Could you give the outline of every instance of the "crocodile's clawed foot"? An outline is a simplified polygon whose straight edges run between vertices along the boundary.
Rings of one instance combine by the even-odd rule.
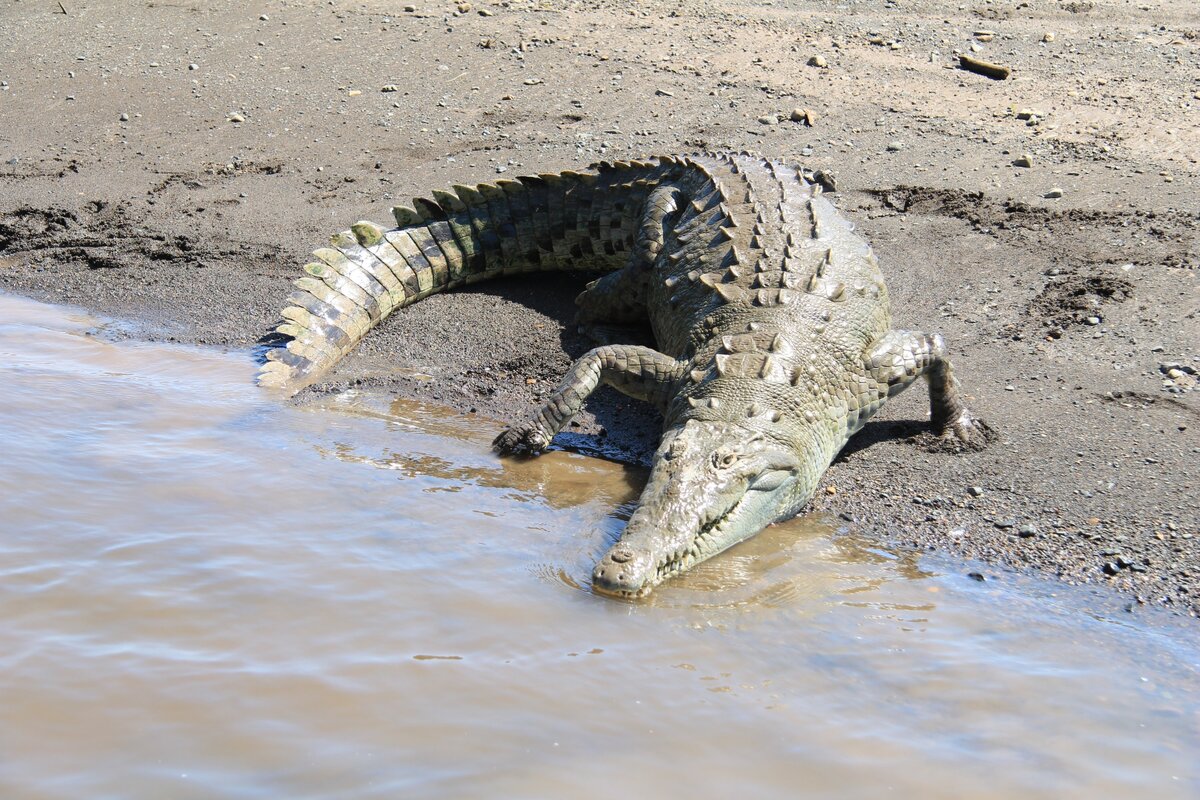
[[[492,445],[495,450],[502,454],[524,454],[535,455],[545,450],[549,447],[551,437],[547,436],[536,422],[525,422],[510,426],[494,439]]]
[[[974,416],[968,410],[963,410],[959,416],[942,427],[940,437],[943,443],[958,450],[979,451],[985,449],[994,437],[994,430],[984,421]]]

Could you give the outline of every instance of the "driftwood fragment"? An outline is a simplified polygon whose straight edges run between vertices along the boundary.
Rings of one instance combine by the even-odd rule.
[[[995,80],[1003,80],[1008,78],[1012,72],[1009,67],[978,60],[966,55],[959,55],[960,68],[969,71],[982,75]]]

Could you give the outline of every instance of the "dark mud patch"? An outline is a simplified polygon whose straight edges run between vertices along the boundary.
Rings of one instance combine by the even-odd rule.
[[[1133,296],[1134,288],[1131,282],[1120,277],[1099,275],[1071,275],[1052,279],[1030,304],[1030,314],[1050,329],[1050,335],[1055,338],[1071,327],[1085,325],[1098,325],[1103,319],[1104,308],[1107,304],[1124,302]]]
[[[178,186],[188,189],[196,190],[208,188],[213,184],[220,183],[244,175],[278,175],[284,172],[283,164],[278,162],[258,163],[235,158],[225,163],[210,162],[199,170],[190,172],[173,172],[147,190],[149,195],[158,195]]]
[[[1070,268],[1101,264],[1160,265],[1194,269],[1200,261],[1200,215],[1176,211],[1131,211],[1072,208],[1059,210],[1008,199],[992,198],[980,192],[928,187],[899,186],[893,188],[867,191],[881,206],[898,213],[944,216],[967,221],[975,231],[1006,243],[1039,252],[1050,264]]]
[[[41,209],[29,207],[21,207],[0,217],[0,254],[6,254],[16,251],[23,242],[37,242],[66,232],[78,224],[78,217],[71,211],[59,208]]]
[[[1147,410],[1159,404],[1173,408],[1195,419],[1200,421],[1200,409],[1195,408],[1187,403],[1173,397],[1162,397],[1134,390],[1115,390],[1103,393],[1100,397],[1101,402],[1116,404],[1124,408],[1142,411]]]
[[[91,201],[77,211],[58,207],[41,208],[21,207],[0,217],[0,256],[25,256],[35,265],[45,262],[60,266],[68,265],[84,266],[90,269],[116,269],[142,262],[178,262],[188,266],[203,267],[205,258],[227,258],[237,254],[246,255],[241,242],[218,245],[202,243],[197,237],[181,233],[165,233],[147,228],[131,212],[129,204],[110,204],[104,201]],[[269,254],[257,253],[260,258]]]
[[[161,230],[129,203],[92,200],[75,208],[22,206],[0,215],[0,255],[6,267],[0,271],[0,286],[51,302],[76,304],[140,320],[138,329],[114,328],[113,335],[205,344],[246,345],[262,332],[276,313],[263,299],[279,293],[279,285],[273,273],[289,266],[278,246],[187,232]],[[247,264],[267,266],[248,270]]]

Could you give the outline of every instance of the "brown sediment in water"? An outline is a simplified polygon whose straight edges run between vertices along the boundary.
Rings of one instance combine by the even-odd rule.
[[[587,592],[591,565],[621,528],[641,478],[622,465],[560,451],[526,461],[501,460],[486,450],[493,426],[473,415],[365,391],[341,393],[297,409],[245,390],[252,371],[242,354],[108,339],[103,322],[0,295],[0,423],[6,451],[0,475],[0,583],[6,618],[0,629],[0,795],[5,797],[326,796],[383,797],[612,797],[610,776],[619,769],[624,793],[639,796],[868,796],[886,784],[899,796],[1013,797],[1118,796],[1188,797],[1196,783],[1197,636],[1191,622],[1151,611],[1130,617],[1113,596],[982,568],[984,582],[964,577],[959,561],[932,559],[806,518],[778,525],[662,587],[644,603],[615,602]]]

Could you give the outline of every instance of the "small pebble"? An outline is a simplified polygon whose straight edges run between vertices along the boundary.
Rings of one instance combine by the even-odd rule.
[[[897,152],[903,149],[903,144],[898,141],[893,141],[888,144],[886,148],[888,152]]]
[[[1064,193],[1063,189],[1058,187],[1054,187],[1045,193],[1044,197],[1048,199],[1055,199],[1063,197]]]
[[[189,71],[194,71],[199,69],[199,65],[196,63],[190,63],[188,67]]]
[[[503,165],[497,165],[495,169],[497,173],[505,173],[507,170],[507,166]]]
[[[1056,35],[1054,32],[1045,32],[1042,37],[1041,41],[1045,43],[1050,43],[1055,41]]]
[[[810,127],[814,125],[817,119],[817,114],[810,109],[804,108],[794,108],[790,114],[790,120],[794,122],[801,122]]]
[[[1016,525],[1016,521],[1011,519],[1005,519],[1003,520],[995,520],[994,523],[995,527],[1002,529],[1010,529]]]
[[[757,118],[757,121],[761,124],[770,125],[775,124],[778,120],[775,115],[762,115]]]
[[[983,495],[984,491],[983,487],[979,486],[972,486],[968,488],[968,493],[974,497],[978,497]]]
[[[1031,168],[1033,165],[1033,160],[1031,155],[1027,154],[1023,154],[1012,162],[1014,166],[1026,168]]]
[[[267,21],[269,20],[269,16],[265,13],[260,15],[259,19],[261,20],[259,21]]]
[[[1113,576],[1119,573],[1120,567],[1114,562],[1105,562],[1101,569],[1106,575]]]
[[[807,62],[808,65],[820,68],[828,68],[828,61],[821,55],[813,55]]]
[[[1018,535],[1022,538],[1029,538],[1037,535],[1038,531],[1035,525],[1029,524],[1023,524],[1018,529]]]
[[[967,578],[980,582],[986,581],[984,575],[978,572],[971,572],[967,574]]]
[[[1092,326],[1098,325],[1102,322],[1100,318],[1095,316],[1088,316],[1085,321],[1087,325]]]
[[[229,117],[229,121],[233,123],[241,123],[245,121],[244,115],[234,113]]]
[[[128,113],[121,113],[119,118],[121,122],[125,122],[129,121],[130,118]]]

